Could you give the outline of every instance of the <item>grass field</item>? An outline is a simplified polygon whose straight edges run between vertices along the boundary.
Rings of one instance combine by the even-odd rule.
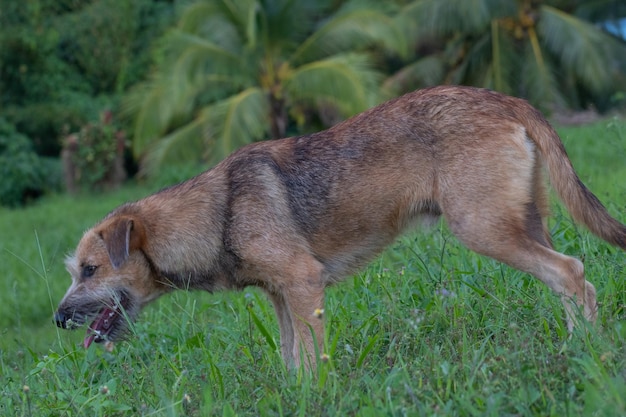
[[[626,416],[626,254],[605,244],[572,223],[568,215],[556,204],[551,224],[556,248],[584,260],[588,278],[597,286],[600,309],[597,327],[578,330],[568,339],[560,300],[534,279],[491,260],[473,254],[459,245],[442,223],[426,233],[403,237],[364,271],[327,291],[326,309],[328,362],[322,363],[314,377],[285,370],[278,351],[278,328],[272,309],[261,292],[251,289],[238,293],[207,294],[178,292],[147,307],[134,329],[135,337],[108,350],[99,345],[86,350],[80,346],[84,331],[58,331],[51,321],[53,310],[70,282],[63,265],[64,256],[73,249],[82,232],[119,203],[139,198],[153,191],[154,187],[132,185],[108,195],[52,196],[24,210],[0,210],[0,390],[0,416],[13,416],[435,416]],[[626,121],[611,120],[584,127],[559,129],[580,176],[617,218],[626,223]]]

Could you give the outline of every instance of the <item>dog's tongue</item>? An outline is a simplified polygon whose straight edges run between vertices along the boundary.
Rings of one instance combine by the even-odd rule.
[[[87,330],[87,335],[84,340],[83,344],[84,348],[88,348],[98,336],[101,341],[103,336],[104,336],[111,325],[116,314],[115,310],[108,308],[104,308],[92,323]]]
[[[87,335],[85,338],[83,344],[84,348],[86,349],[91,345],[95,338],[95,334],[90,332],[90,330],[89,329]]]

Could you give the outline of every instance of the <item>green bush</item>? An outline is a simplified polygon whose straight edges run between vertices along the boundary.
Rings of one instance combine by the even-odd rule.
[[[59,186],[61,177],[59,162],[46,158],[42,158],[33,151],[32,144],[28,138],[15,130],[14,126],[0,119],[0,179],[0,205],[14,207],[23,205],[29,201],[37,198],[46,192]]]
[[[111,112],[107,111],[102,114],[101,120],[83,126],[79,132],[66,137],[62,156],[65,166],[66,186],[68,191],[113,189],[119,186],[126,177],[124,165],[125,133],[114,125]]]

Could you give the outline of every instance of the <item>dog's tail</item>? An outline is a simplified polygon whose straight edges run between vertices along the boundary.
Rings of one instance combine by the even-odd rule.
[[[551,184],[576,222],[583,224],[593,233],[611,244],[626,250],[626,227],[611,216],[596,196],[583,184],[574,170],[566,151],[557,133],[539,111],[529,106],[524,122],[528,136],[535,142],[547,166]]]

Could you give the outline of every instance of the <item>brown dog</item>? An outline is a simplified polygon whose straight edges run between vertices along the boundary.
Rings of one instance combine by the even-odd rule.
[[[383,104],[318,134],[252,144],[239,150],[211,170],[142,200],[119,207],[84,235],[67,265],[73,282],[54,317],[58,326],[72,328],[92,320],[85,343],[120,339],[143,305],[175,289],[198,289],[210,291],[254,285],[263,288],[273,302],[280,326],[282,355],[288,363],[297,367],[304,357],[307,366],[315,366],[316,342],[321,353],[323,321],[315,312],[323,308],[324,289],[367,264],[401,233],[422,218],[444,216],[452,232],[469,248],[534,275],[563,297],[571,329],[579,306],[587,320],[594,321],[597,311],[594,285],[585,281],[582,262],[554,251],[544,221],[549,207],[541,173],[545,163],[552,184],[574,218],[609,243],[626,249],[626,227],[612,218],[594,195],[578,180],[559,137],[539,112],[524,101],[481,89],[446,86],[418,91]]]

